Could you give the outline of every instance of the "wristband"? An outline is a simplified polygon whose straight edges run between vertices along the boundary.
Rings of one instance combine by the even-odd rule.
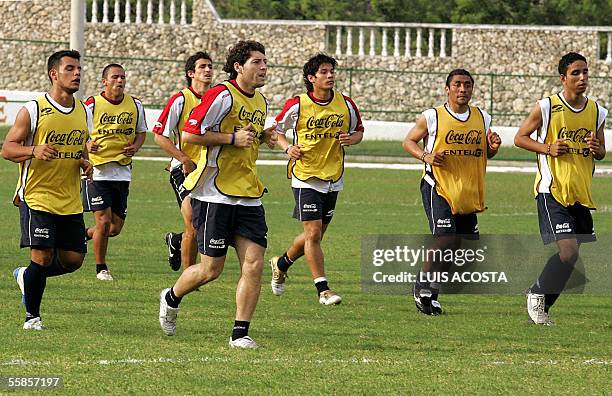
[[[232,133],[232,136],[230,145],[234,145],[235,141],[235,133]]]
[[[430,154],[428,153],[425,151],[424,151],[420,159],[420,161],[425,162],[425,159],[426,155]]]
[[[288,154],[288,150],[294,145],[291,144],[289,145],[288,145],[284,152],[287,154]]]
[[[549,144],[548,143],[546,155],[550,155],[551,145]]]

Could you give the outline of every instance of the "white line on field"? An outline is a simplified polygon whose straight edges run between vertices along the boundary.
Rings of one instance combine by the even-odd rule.
[[[345,168],[376,169],[411,170],[423,170],[423,164],[400,164],[378,163],[350,163],[345,163]],[[498,173],[530,173],[535,174],[537,170],[537,167],[532,165],[524,166],[504,166],[490,165],[487,166],[487,172]],[[258,160],[256,165],[267,165],[286,166],[288,161],[283,160]],[[152,161],[169,161],[169,158],[165,157],[133,157],[137,160]],[[608,167],[604,168],[598,168],[595,170],[595,174],[612,174],[612,167]]]

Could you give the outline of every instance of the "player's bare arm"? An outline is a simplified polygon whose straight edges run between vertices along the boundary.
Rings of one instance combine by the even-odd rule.
[[[605,141],[604,127],[605,129],[605,121],[598,130],[594,137],[592,133],[587,139],[587,144],[589,149],[593,154],[594,159],[598,160],[602,160],[606,154]]]
[[[51,145],[45,144],[33,146],[24,146],[25,141],[30,132],[31,126],[31,122],[29,113],[26,108],[22,108],[18,113],[15,122],[9,131],[3,144],[2,153],[3,158],[17,163],[25,161],[34,157],[40,160],[49,161],[56,157],[58,151]]]
[[[491,131],[490,128],[487,134],[487,158],[493,158],[497,153],[502,142],[501,138],[498,133]]]
[[[290,159],[297,160],[301,159],[303,154],[302,155],[301,148],[304,146],[300,144],[295,145],[289,143],[285,135],[285,134],[278,133],[278,144],[283,151],[287,154]]]
[[[185,142],[198,145],[207,146],[232,145],[242,148],[250,147],[253,142],[255,135],[254,126],[250,123],[233,133],[225,133],[209,131],[202,135],[198,135],[183,131],[182,136]]]
[[[558,139],[552,144],[539,143],[530,136],[533,132],[539,130],[542,126],[543,122],[541,114],[541,109],[538,103],[536,104],[526,119],[524,120],[515,136],[514,143],[516,146],[532,152],[549,155],[556,157],[567,153],[569,147],[566,142],[566,139]]]
[[[124,154],[129,157],[133,157],[139,150],[145,142],[146,136],[144,132],[139,132],[141,133],[136,133],[135,139],[133,143],[129,144],[124,147]]]
[[[187,174],[192,172],[196,167],[196,165],[190,157],[186,154],[180,150],[176,148],[172,141],[167,137],[162,135],[154,134],[154,139],[156,144],[170,156],[174,158],[181,162],[183,166],[183,171]]]
[[[404,140],[403,145],[404,150],[410,154],[415,158],[420,160],[433,166],[437,166],[442,167],[444,159],[444,152],[428,153],[418,144],[428,134],[426,117],[422,114],[417,120],[414,127],[409,132]]]
[[[342,146],[349,146],[357,144],[361,142],[363,138],[363,131],[356,131],[351,134],[347,133],[343,133],[339,135],[339,140]]]

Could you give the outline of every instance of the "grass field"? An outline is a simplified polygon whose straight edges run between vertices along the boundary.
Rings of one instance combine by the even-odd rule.
[[[420,316],[407,296],[364,295],[360,288],[360,239],[363,234],[428,233],[418,191],[419,172],[349,169],[335,215],[324,243],[329,284],[346,299],[340,306],[320,307],[303,259],[292,268],[285,296],[272,296],[269,287],[270,270],[266,265],[260,301],[250,333],[263,348],[253,351],[232,350],[226,347],[234,316],[234,292],[238,274],[236,257],[230,253],[221,279],[186,297],[181,307],[176,337],[163,336],[157,321],[159,290],[171,286],[178,276],[167,267],[163,233],[180,228],[178,212],[161,162],[135,161],[127,222],[122,234],[111,241],[108,262],[117,281],[107,284],[96,280],[92,254],[87,256],[83,268],[71,275],[49,279],[42,308],[46,332],[26,332],[21,329],[23,314],[19,291],[11,275],[13,268],[29,263],[28,250],[19,250],[19,212],[9,204],[17,174],[16,165],[1,161],[0,209],[4,219],[0,224],[0,299],[2,303],[0,376],[26,376],[63,375],[67,394],[437,394],[605,394],[610,392],[611,336],[610,296],[563,295],[554,311],[557,327],[538,327],[528,324],[522,295],[454,295],[441,298],[448,313],[441,317]],[[533,175],[490,174],[487,179],[489,211],[479,217],[481,232],[537,235],[537,217],[531,193]],[[266,258],[281,253],[301,226],[289,217],[294,203],[282,166],[262,166],[259,173],[271,192],[264,197],[270,244]],[[594,194],[600,209],[593,215],[600,236],[612,233],[612,178],[597,177]]]

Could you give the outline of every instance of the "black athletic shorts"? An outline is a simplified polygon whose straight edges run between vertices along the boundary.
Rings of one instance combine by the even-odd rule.
[[[28,247],[40,249],[55,248],[62,250],[83,253],[87,253],[86,235],[83,214],[61,215],[30,209],[23,200],[19,205],[21,229],[21,235],[20,248]]]
[[[193,213],[192,220],[196,233],[199,252],[210,257],[221,257],[226,255],[229,245],[235,246],[235,236],[239,235],[252,241],[265,248],[267,247],[267,233],[268,229],[265,220],[265,212],[263,206],[246,206],[204,202],[196,199],[191,200]]]
[[[127,203],[128,199],[130,182],[126,181],[95,181],[87,179],[81,179],[82,201],[84,210],[88,212],[93,212],[106,209],[110,207],[113,213],[124,220],[127,215]]]
[[[322,220],[322,224],[329,224],[332,219],[336,204],[338,193],[337,191],[334,192],[322,193],[310,188],[292,188],[294,196],[295,202],[293,217],[298,220],[303,221]]]
[[[479,239],[479,231],[476,213],[461,215],[457,214],[453,215],[449,204],[443,197],[439,195],[434,187],[433,187],[423,179],[421,181],[421,192],[424,209],[428,219],[430,230],[434,236],[449,235],[455,234],[460,235],[467,239]]]
[[[179,208],[180,208],[184,199],[189,195],[190,191],[183,186],[183,182],[185,181],[185,176],[182,170],[182,166],[178,166],[170,171],[170,183],[173,189]]]
[[[594,242],[596,239],[591,212],[587,207],[577,204],[565,207],[556,201],[550,193],[539,193],[536,198],[537,202],[538,213],[540,232],[544,244],[549,244],[555,241],[565,239],[575,239],[581,243]]]

